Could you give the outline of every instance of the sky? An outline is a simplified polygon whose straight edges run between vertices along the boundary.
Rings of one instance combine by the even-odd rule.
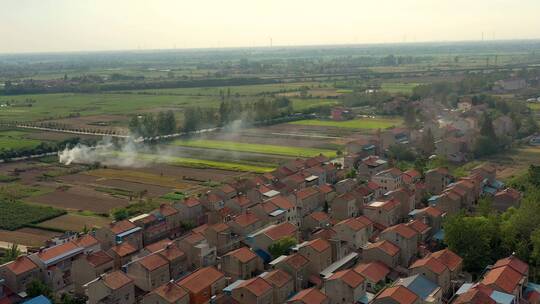
[[[156,49],[222,47],[278,46],[445,41],[489,40],[530,39],[540,38],[540,0],[308,0],[80,0],[0,0],[0,53]]]

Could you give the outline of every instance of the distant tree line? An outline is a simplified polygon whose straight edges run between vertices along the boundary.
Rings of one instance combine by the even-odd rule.
[[[44,154],[57,151],[62,150],[66,147],[73,146],[82,141],[77,137],[55,143],[49,142],[42,142],[38,145],[31,148],[10,149],[0,147],[0,160],[6,160],[14,158],[25,157]],[[89,143],[88,139],[85,143]]]
[[[151,113],[147,113],[142,115],[136,115],[132,117],[129,123],[129,131],[133,134],[137,136],[148,137],[154,137],[160,135],[166,135],[173,134],[177,132],[177,124],[176,119],[174,113],[170,110],[164,112],[160,112],[156,115]]]

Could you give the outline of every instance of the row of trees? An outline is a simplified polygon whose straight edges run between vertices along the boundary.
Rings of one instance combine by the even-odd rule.
[[[137,136],[148,137],[152,137],[160,135],[164,135],[173,134],[177,132],[177,124],[175,116],[173,112],[171,110],[164,112],[160,112],[156,115],[149,113],[142,115],[133,116],[129,123],[129,131]]]
[[[498,214],[489,207],[489,200],[484,200],[480,203],[483,215],[469,216],[464,213],[448,218],[444,224],[445,234],[445,241],[449,248],[454,251],[464,259],[464,269],[475,274],[480,274],[484,268],[499,259],[514,253],[521,259],[530,264],[531,268],[531,280],[540,280],[540,189],[540,166],[532,165],[527,173],[514,179],[508,184],[526,193],[519,208],[512,207],[502,214]]]
[[[0,148],[0,160],[8,160],[13,158],[26,157],[48,153],[57,151],[62,150],[67,146],[73,146],[82,141],[79,139],[81,138],[75,137],[57,143],[47,142],[42,142],[38,145],[34,147],[29,147],[25,148],[15,149]]]

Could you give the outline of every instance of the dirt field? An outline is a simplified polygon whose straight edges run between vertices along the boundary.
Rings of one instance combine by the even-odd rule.
[[[79,232],[83,230],[85,226],[89,229],[94,227],[98,228],[107,225],[111,222],[111,219],[103,217],[93,216],[88,216],[73,214],[68,214],[43,222],[39,224],[40,227],[60,229],[64,230],[69,231]]]
[[[181,182],[182,179],[178,177],[163,175],[165,174],[154,174],[146,172],[128,169],[99,169],[90,171],[84,173],[101,179],[109,179],[120,180],[135,183],[154,185],[159,186],[168,187],[180,190],[189,188],[191,186],[189,184]]]
[[[118,207],[123,207],[129,205],[129,200],[112,196],[102,192],[97,191],[93,189],[80,186],[74,186],[66,190],[61,190],[57,189],[50,193],[30,198],[29,202],[46,205],[68,210],[86,210],[101,213],[107,213],[112,209]]]
[[[127,124],[128,118],[127,116],[115,115],[92,115],[90,116],[84,116],[71,118],[59,119],[51,121],[52,122],[65,125],[71,129],[91,129],[104,131],[111,130],[122,133],[126,132],[126,128],[122,126]]]
[[[524,171],[532,164],[536,165],[540,165],[540,147],[536,147],[526,146],[510,153],[505,154],[491,159],[490,160],[498,165],[498,170],[497,174],[498,178],[503,180],[509,178],[518,174]]]
[[[0,240],[7,242],[24,245],[25,246],[38,247],[43,246],[46,241],[56,236],[60,236],[60,233],[53,232],[45,230],[32,228],[24,228],[14,231],[0,230]]]

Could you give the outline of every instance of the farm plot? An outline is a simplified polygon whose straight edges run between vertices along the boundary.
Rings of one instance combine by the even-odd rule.
[[[46,241],[54,237],[61,235],[61,233],[54,232],[41,229],[31,228],[24,228],[13,231],[0,230],[0,240],[11,243],[19,244],[25,246],[36,247],[40,247],[44,245]]]
[[[151,166],[136,169],[139,171],[155,174],[170,176],[174,176],[181,177],[183,181],[191,182],[189,181],[202,182],[208,181],[210,180],[220,182],[232,179],[241,175],[243,175],[246,173],[239,173],[234,171],[214,169],[210,168],[193,168],[170,165],[159,163],[157,163]]]
[[[245,152],[267,154],[283,155],[297,157],[310,157],[322,154],[331,157],[336,157],[336,152],[331,150],[319,149],[300,147],[276,145],[246,143],[242,142],[227,141],[200,139],[193,139],[191,140],[177,140],[172,143],[174,145],[210,149]]]
[[[39,222],[59,216],[66,212],[51,207],[39,206],[29,204],[17,201],[9,201],[0,199],[0,229],[11,230],[15,230],[30,224],[35,224]]]
[[[382,83],[380,88],[384,91],[391,93],[403,93],[408,94],[412,93],[413,89],[420,84],[416,83],[401,83],[390,82],[386,83]]]
[[[291,124],[308,126],[331,127],[351,129],[367,129],[371,130],[380,129],[384,129],[392,127],[401,125],[402,120],[398,118],[359,118],[361,119],[356,119],[345,121],[315,120],[317,119],[307,120],[302,120],[289,123]]]
[[[145,161],[166,163],[181,166],[187,167],[204,169],[208,168],[225,170],[245,172],[263,173],[273,171],[276,167],[267,167],[263,166],[239,163],[228,162],[213,160],[191,158],[168,156],[163,156],[148,154],[140,154],[139,156],[141,160]]]
[[[26,138],[29,133],[23,131],[15,130],[5,130],[0,132],[0,149],[17,149],[32,148],[38,146],[40,143],[40,141]]]
[[[116,197],[114,197],[106,193],[97,191],[94,189],[78,186],[73,186],[66,189],[61,188],[49,193],[28,199],[29,202],[60,208],[68,210],[73,210],[77,211],[82,210],[86,210],[98,213],[108,214],[111,209],[119,207],[124,207],[129,204],[129,200]]]
[[[55,218],[50,220],[45,221],[37,225],[39,227],[69,231],[80,232],[86,227],[87,229],[104,227],[110,223],[111,219],[106,217],[94,216],[88,216],[70,213]]]
[[[135,170],[123,169],[97,169],[84,173],[86,174],[100,178],[120,180],[135,183],[154,185],[172,188],[181,190],[190,187],[190,185],[183,182],[179,178],[171,176],[159,175]]]

